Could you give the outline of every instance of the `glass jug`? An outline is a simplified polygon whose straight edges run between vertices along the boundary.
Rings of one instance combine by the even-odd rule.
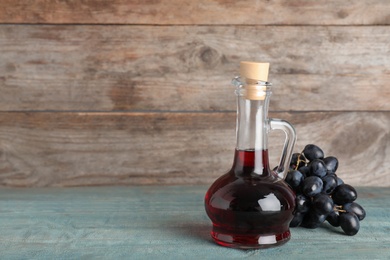
[[[287,242],[290,238],[289,224],[293,217],[293,212],[295,205],[295,194],[283,180],[289,168],[289,164],[296,139],[295,131],[292,125],[283,120],[267,118],[269,101],[271,93],[271,84],[267,82],[268,78],[269,63],[240,62],[240,77],[233,78],[232,84],[236,87],[237,103],[237,117],[236,136],[237,140],[233,165],[231,170],[216,180],[208,190],[205,196],[205,209],[213,224],[211,234],[215,242],[223,246],[239,248],[263,248],[276,246]],[[284,130],[286,137],[279,165],[272,171],[269,165],[267,144],[269,131],[275,129]]]

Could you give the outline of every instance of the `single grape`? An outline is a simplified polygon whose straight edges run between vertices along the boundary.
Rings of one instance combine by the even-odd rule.
[[[310,169],[309,167],[305,165],[306,166],[301,166],[303,167],[298,168],[298,172],[299,170],[303,175],[305,179],[309,174],[310,170]]]
[[[315,176],[317,176],[321,178],[325,176],[327,174],[327,170],[324,162],[320,159],[313,159],[315,160],[311,161],[309,165],[310,169],[310,175]]]
[[[340,222],[339,215],[337,212],[333,211],[331,211],[328,215],[326,219],[331,225],[335,227],[339,227],[340,226]]]
[[[338,167],[338,165],[339,163],[337,158],[333,156],[329,156],[325,158],[324,157],[323,161],[325,164],[326,168],[328,172],[335,173]]]
[[[337,186],[337,177],[333,174],[329,174],[322,178],[323,184],[323,188],[322,192],[326,194],[331,194]]]
[[[343,230],[345,233],[346,234],[352,236],[358,233],[360,227],[360,223],[358,217],[353,213],[343,213],[342,215],[341,213],[339,217],[340,221],[340,225]]]
[[[311,199],[302,194],[297,194],[296,197],[295,201],[296,203],[296,208],[295,208],[297,213],[305,213],[309,211],[310,203]]]
[[[336,174],[337,180],[337,186],[342,185],[340,184],[344,184],[344,182],[341,178],[337,177],[337,176]]]
[[[304,177],[302,173],[300,171],[296,170],[292,170],[287,173],[285,180],[294,190],[298,188],[301,184],[304,179]]]
[[[306,213],[301,224],[302,227],[314,229],[318,227],[325,221],[326,217],[326,215],[322,214],[318,214],[317,212],[313,211],[308,211],[310,212]]]
[[[310,161],[314,160],[315,159],[320,159],[324,158],[324,152],[317,146],[313,144],[307,144],[303,150],[303,153],[306,159],[307,159]]]
[[[295,165],[296,167],[298,160],[298,159],[300,155],[300,153],[293,153],[290,161],[290,165]]]
[[[357,216],[360,221],[364,219],[366,215],[366,213],[362,206],[355,202],[350,202],[352,203],[349,203],[342,205],[342,209],[349,213],[353,213]]]
[[[334,191],[332,195],[333,200],[336,204],[341,205],[352,202],[355,200],[356,200],[357,196],[356,190],[350,185],[346,184],[342,184],[338,186],[337,186]]]
[[[303,191],[304,194],[309,197],[313,197],[321,192],[323,187],[323,182],[320,177],[314,176],[310,176],[306,178],[305,178],[302,185]]]
[[[322,193],[320,193],[314,197],[312,202],[312,206],[315,211],[320,214],[325,215],[329,214],[333,209],[334,204],[332,199],[327,195]]]
[[[299,212],[295,212],[294,216],[289,225],[291,227],[296,227],[300,226],[304,218],[305,214],[306,213]]]

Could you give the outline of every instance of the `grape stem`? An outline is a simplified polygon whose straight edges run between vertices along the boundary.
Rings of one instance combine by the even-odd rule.
[[[306,166],[307,162],[307,160],[304,155],[303,153],[300,153],[299,157],[298,155],[297,163],[295,167],[295,170],[299,170],[298,169],[300,162],[304,162]],[[302,155],[303,159],[301,161],[301,157]]]
[[[346,213],[347,211],[343,209],[344,208],[340,205],[336,205],[338,206],[334,206],[334,211],[341,212],[342,213]]]

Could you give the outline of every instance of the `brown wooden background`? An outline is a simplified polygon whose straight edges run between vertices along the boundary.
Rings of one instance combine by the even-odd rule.
[[[121,185],[156,184],[209,184],[228,169],[232,162],[235,140],[235,97],[229,80],[238,73],[238,65],[241,60],[266,61],[271,63],[270,80],[274,85],[270,116],[286,119],[295,125],[298,135],[297,152],[308,143],[315,143],[322,147],[327,155],[335,155],[340,159],[339,176],[349,183],[355,185],[390,186],[390,3],[386,0],[343,1],[339,0],[278,0],[238,1],[218,0],[208,1],[176,0],[130,1],[68,0],[64,1],[26,0],[2,0],[0,6],[0,186],[36,186]],[[274,132],[270,139],[271,163],[276,164],[283,136]]]

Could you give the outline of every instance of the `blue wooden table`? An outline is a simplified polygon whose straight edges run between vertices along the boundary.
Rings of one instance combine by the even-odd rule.
[[[41,188],[0,188],[0,259],[156,259],[234,259],[238,258],[273,259],[390,259],[390,188],[358,188],[358,202],[367,210],[367,218],[361,222],[361,228],[358,234],[352,237],[344,235],[340,228],[334,228],[326,224],[322,227],[314,230],[299,228],[292,229],[292,239],[286,244],[277,248],[258,250],[242,250],[226,248],[214,244],[209,236],[210,222],[205,213],[203,205],[203,199],[207,186],[140,186],[134,187]]]

